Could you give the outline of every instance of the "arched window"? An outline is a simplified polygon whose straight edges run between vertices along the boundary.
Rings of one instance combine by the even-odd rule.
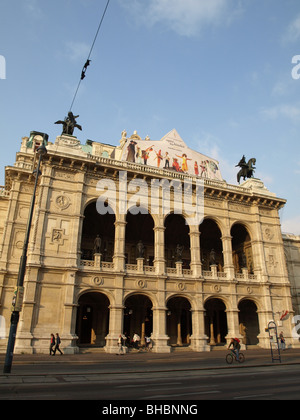
[[[126,263],[131,264],[135,264],[138,257],[144,258],[145,265],[149,266],[153,266],[154,256],[154,222],[152,217],[149,213],[145,214],[139,213],[135,215],[130,213],[130,211],[128,211],[126,221],[127,221],[126,230],[126,243],[125,247]]]
[[[209,271],[211,265],[216,265],[218,270],[218,271],[222,272],[224,267],[223,254],[223,247],[221,238],[222,234],[217,224],[214,220],[209,219],[205,219],[200,226],[200,241],[201,259],[203,270]]]
[[[241,273],[243,268],[247,268],[249,273],[252,274],[254,269],[253,262],[253,258],[251,242],[250,234],[244,225],[240,224],[236,224],[231,228],[232,243],[233,261],[236,273]]]
[[[165,257],[167,265],[166,266],[170,268],[175,268],[175,263],[178,261],[182,261],[184,269],[189,269],[191,260],[190,247],[189,226],[187,225],[183,216],[170,213],[172,214],[168,215],[165,221]]]
[[[84,213],[84,217],[82,233],[81,248],[81,258],[84,260],[93,260],[96,249],[95,248],[95,241],[98,235],[100,239],[100,252],[102,255],[102,261],[112,262],[114,252],[115,230],[115,216],[111,208],[109,208],[108,214],[102,215],[97,212],[96,202],[93,202],[87,206]]]

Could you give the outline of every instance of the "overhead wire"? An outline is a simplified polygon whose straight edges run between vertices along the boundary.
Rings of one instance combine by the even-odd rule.
[[[101,19],[95,36],[87,59],[82,70],[80,79],[76,90],[71,104],[69,112],[71,112],[72,109],[78,93],[81,83],[85,77],[85,74],[87,69],[91,62],[90,57],[91,59],[92,52],[94,48],[97,39],[108,8],[109,6],[110,0],[108,0]]]

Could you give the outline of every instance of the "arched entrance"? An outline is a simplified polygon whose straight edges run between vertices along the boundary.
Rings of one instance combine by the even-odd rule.
[[[259,343],[258,336],[260,332],[259,323],[256,304],[251,300],[245,299],[239,303],[238,307],[239,311],[239,317],[240,333],[243,338],[243,344],[248,345],[256,345]]]
[[[168,301],[167,306],[167,334],[169,337],[169,344],[172,346],[186,346],[190,345],[190,338],[192,335],[192,327],[191,306],[190,302],[186,298],[182,297],[173,297]]]
[[[153,331],[153,316],[152,309],[153,305],[151,300],[147,296],[143,295],[132,295],[126,299],[125,303],[124,318],[124,322],[123,333],[132,340],[133,336],[135,333],[139,335],[141,339],[141,345],[145,345],[145,336],[150,337]]]
[[[79,338],[78,341],[79,346],[82,345],[87,346],[104,347],[106,344],[106,337],[109,331],[109,307],[110,303],[108,298],[103,293],[91,292],[81,296],[78,302],[76,333]]]
[[[205,320],[205,334],[209,337],[208,344],[212,346],[218,345],[222,345],[226,344],[226,337],[228,333],[227,319],[226,312],[226,307],[223,301],[216,298],[212,298],[207,301],[204,306],[206,311]]]

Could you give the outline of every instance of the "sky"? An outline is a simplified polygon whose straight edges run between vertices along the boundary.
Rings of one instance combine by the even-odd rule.
[[[243,156],[257,159],[255,177],[261,179],[269,190],[288,202],[280,214],[283,232],[300,235],[300,65],[300,0],[111,0],[91,56],[92,61],[81,84],[72,110],[84,130],[74,132],[83,145],[88,139],[118,146],[124,128],[129,136],[136,130],[143,139],[148,135],[153,140],[159,140],[172,129],[176,129],[188,147],[219,161],[223,178],[230,184],[237,185],[237,164]],[[61,127],[53,123],[65,118],[69,110],[85,63],[106,5],[107,0],[1,0],[0,51],[0,185],[4,185],[5,166],[14,164],[16,152],[20,149],[22,137],[29,136],[31,131],[47,132],[52,143],[61,132]]]

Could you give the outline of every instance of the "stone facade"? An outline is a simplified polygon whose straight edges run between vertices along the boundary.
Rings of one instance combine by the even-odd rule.
[[[184,182],[188,177],[194,198],[198,177],[120,160],[125,141],[124,136],[119,147],[90,142],[83,147],[75,137],[61,136],[47,146],[48,153],[43,162],[39,181],[29,245],[23,306],[20,318],[15,349],[16,353],[48,353],[50,333],[60,332],[64,353],[77,353],[82,345],[104,347],[107,352],[116,352],[119,334],[124,333],[131,337],[137,332],[144,342],[144,335],[151,335],[154,352],[170,352],[173,346],[188,346],[195,351],[209,351],[212,346],[228,343],[232,336],[239,337],[244,345],[256,345],[269,349],[269,336],[265,329],[271,320],[279,321],[282,313],[287,310],[291,316],[279,323],[290,347],[299,344],[292,337],[292,324],[293,306],[278,211],[286,202],[267,190],[261,180],[251,179],[238,186],[229,185],[225,181],[203,178],[204,196],[204,221],[196,225],[190,224],[186,214],[176,214],[175,192],[171,191],[171,208],[168,214],[162,213],[162,196],[158,198],[160,211],[153,215],[148,207],[146,215],[120,211],[120,202],[108,201],[108,213],[102,216],[95,210],[99,194],[97,183],[103,179],[116,185],[116,195],[120,197],[120,172],[126,173],[126,183],[135,180],[143,180],[149,187],[153,179]],[[34,183],[33,169],[36,165],[35,151],[42,139],[37,136],[30,142],[24,138],[14,166],[6,167],[5,186],[0,193],[0,314],[6,321],[6,339],[0,341],[0,351],[5,352],[6,348],[13,292],[16,282]],[[101,246],[95,251],[95,239],[99,233]],[[141,240],[144,249],[137,253],[137,244]],[[128,203],[135,193],[128,191]],[[176,250],[178,245],[182,245],[180,257]]]
[[[300,315],[300,236],[289,234],[285,234],[283,235],[285,254],[289,279],[291,284],[291,288],[292,300],[294,311],[296,315]]]

